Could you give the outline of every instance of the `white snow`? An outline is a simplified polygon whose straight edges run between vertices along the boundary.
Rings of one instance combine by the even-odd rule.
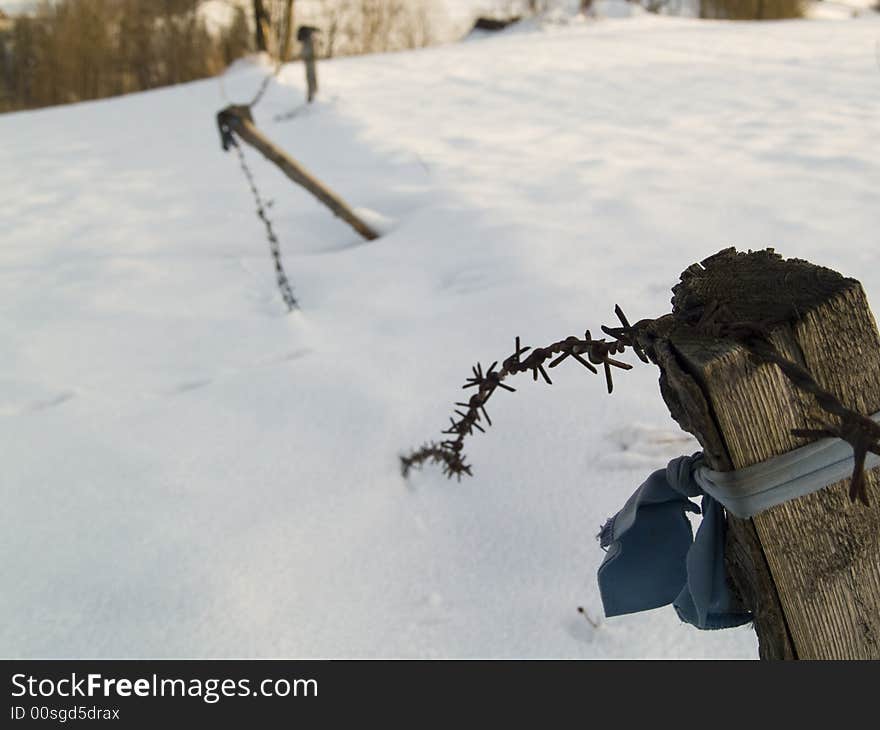
[[[9,15],[12,16],[28,12],[32,10],[37,4],[38,0],[0,0],[0,9]]]
[[[224,29],[233,25],[235,18],[237,7],[242,7],[245,11],[247,8],[246,4],[240,2],[236,3],[225,0],[205,0],[198,6],[198,15],[205,23],[208,29],[212,33],[218,33]],[[252,20],[252,14],[246,14],[245,17],[250,23]]]
[[[213,115],[223,104],[250,99],[266,69],[240,65],[224,78],[93,103],[0,117],[0,339],[0,441],[3,451],[0,536],[0,654],[9,656],[580,657],[754,657],[757,643],[750,628],[702,633],[678,622],[671,607],[589,625],[575,607],[602,616],[594,575],[603,555],[594,539],[599,527],[650,471],[697,447],[669,418],[650,365],[619,375],[614,395],[574,364],[556,369],[552,388],[522,377],[516,394],[497,393],[490,406],[495,428],[468,443],[475,477],[457,484],[430,467],[405,482],[398,473],[398,453],[440,434],[471,365],[509,355],[515,334],[536,345],[612,322],[616,302],[634,319],[665,313],[680,270],[723,247],[764,248],[815,261],[862,279],[871,302],[880,303],[879,228],[878,22],[713,23],[644,16],[523,32],[415,52],[345,59],[320,64],[320,101],[287,121],[271,121],[303,102],[303,68],[291,64],[254,113],[264,132],[389,232],[368,245],[250,149],[246,154],[267,197],[302,311],[287,316],[275,286],[267,244],[234,155],[221,153]]]
[[[876,0],[815,0],[807,6],[807,16],[816,19],[829,19],[840,20],[877,14],[878,6]]]

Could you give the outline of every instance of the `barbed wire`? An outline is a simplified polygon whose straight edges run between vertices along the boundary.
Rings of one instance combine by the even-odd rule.
[[[256,185],[254,176],[246,161],[244,153],[239,142],[231,136],[233,146],[237,154],[241,167],[249,186],[255,202],[257,215],[264,224],[276,275],[277,284],[282,297],[290,312],[299,307],[288,278],[284,269],[281,257],[280,244],[274,230],[273,225],[266,212],[267,207],[271,207],[271,201],[265,203]]]
[[[272,201],[265,201],[257,186],[254,174],[247,163],[242,147],[234,135],[231,128],[223,122],[222,116],[217,116],[223,150],[227,150],[231,147],[235,149],[240,165],[254,199],[257,215],[264,225],[276,275],[277,285],[289,312],[300,307],[296,299],[282,262],[280,244],[267,210],[272,206]],[[251,102],[244,107],[250,116],[253,108],[262,100],[272,80],[278,76],[284,64],[279,60],[273,72],[265,76]],[[221,84],[221,90],[225,98],[225,87]]]
[[[473,475],[463,451],[465,439],[476,431],[482,432],[493,424],[486,409],[487,402],[498,389],[515,392],[514,388],[502,381],[513,375],[530,371],[535,382],[539,376],[548,384],[553,384],[547,372],[570,357],[594,374],[598,374],[598,365],[603,367],[608,393],[613,391],[612,368],[628,370],[633,366],[610,356],[622,354],[629,348],[644,362],[650,362],[638,340],[637,331],[652,320],[643,320],[632,327],[620,307],[614,309],[622,326],[616,328],[602,327],[602,331],[612,339],[593,339],[589,330],[580,338],[571,336],[544,347],[522,347],[520,338],[516,336],[514,353],[502,361],[500,369],[496,360],[486,371],[479,362],[472,369],[472,374],[463,385],[463,389],[476,388],[476,392],[465,402],[457,402],[454,413],[458,418],[450,417],[451,426],[442,432],[455,438],[429,442],[408,454],[400,456],[402,476],[406,477],[413,468],[418,468],[427,462],[442,464],[444,474],[450,478],[455,477],[460,480],[462,475]]]
[[[622,326],[600,328],[610,339],[593,339],[588,329],[583,338],[569,337],[542,348],[522,347],[518,336],[513,354],[504,360],[499,370],[497,360],[485,372],[478,362],[462,388],[478,388],[468,401],[456,403],[455,417],[450,418],[450,426],[442,432],[452,438],[429,442],[400,458],[402,476],[407,477],[412,469],[431,463],[441,464],[447,478],[473,475],[464,453],[465,439],[476,431],[483,432],[492,424],[485,405],[498,388],[511,392],[516,390],[503,381],[515,374],[531,371],[535,382],[539,376],[548,384],[553,384],[544,366],[553,369],[571,356],[595,375],[602,364],[609,394],[613,391],[612,368],[628,370],[633,366],[610,357],[631,349],[644,362],[655,362],[653,345],[658,334],[653,325],[659,320],[645,319],[630,325],[621,308],[617,305],[614,310]],[[825,423],[819,428],[790,430],[793,436],[808,439],[832,437],[846,441],[853,450],[854,462],[849,491],[850,501],[869,505],[865,468],[867,453],[880,454],[880,426],[870,418],[846,407],[837,397],[820,386],[806,368],[784,357],[771,342],[773,322],[724,322],[725,307],[711,302],[677,319],[677,324],[694,329],[699,334],[733,341],[742,346],[759,363],[776,365],[787,379],[799,390],[812,396],[821,410],[837,419],[837,423]],[[522,358],[531,348],[531,354]]]
[[[260,85],[253,99],[247,106],[252,109],[260,103],[266,92],[272,80],[277,79],[284,64],[281,60],[278,60],[273,71],[265,76]]]

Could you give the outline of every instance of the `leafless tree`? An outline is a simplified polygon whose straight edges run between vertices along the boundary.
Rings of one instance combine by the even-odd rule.
[[[210,33],[199,13],[199,0],[57,0],[38,6],[33,14],[17,17],[0,42],[3,52],[0,61],[0,111],[35,107],[98,98],[192,80],[215,74],[251,48],[251,34],[243,9],[234,14],[232,26]]]
[[[252,0],[255,34],[255,44],[258,51],[271,53],[271,21],[266,3],[262,0]]]

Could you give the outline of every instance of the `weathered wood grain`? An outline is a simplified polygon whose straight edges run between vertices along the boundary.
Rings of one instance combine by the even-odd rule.
[[[676,420],[699,437],[716,469],[742,468],[796,448],[803,442],[790,434],[792,428],[818,427],[826,417],[810,397],[797,390],[774,365],[756,364],[741,346],[704,336],[696,336],[690,325],[705,307],[720,305],[726,321],[763,321],[772,326],[774,344],[784,356],[806,367],[817,381],[849,407],[867,415],[880,409],[880,337],[860,283],[826,269],[798,260],[785,261],[771,253],[738,254],[727,250],[688,270],[674,291],[672,323],[667,327],[664,344],[678,372],[669,377],[669,365],[659,364],[673,394],[663,393],[674,416],[687,401],[686,416]],[[880,658],[880,493],[877,469],[868,474],[869,508],[848,501],[849,479],[761,513],[750,521],[730,520],[728,559],[743,600],[755,611],[762,656],[780,658]],[[690,395],[683,399],[682,372],[690,379]],[[705,400],[696,407],[695,387]]]
[[[752,521],[729,516],[726,555],[727,571],[736,593],[754,615],[754,627],[759,639],[759,654],[762,659],[795,659],[793,644],[764,552]],[[661,370],[660,385],[662,395],[673,417],[683,429],[695,435],[702,445],[705,457],[713,469],[728,470],[733,468],[721,435],[702,388],[684,368],[684,364],[667,338],[669,329],[674,324],[670,315],[658,329],[667,331],[654,345],[653,353]]]

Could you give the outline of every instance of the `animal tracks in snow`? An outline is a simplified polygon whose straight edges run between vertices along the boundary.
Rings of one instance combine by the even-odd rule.
[[[501,285],[505,281],[504,277],[491,267],[487,266],[478,266],[464,267],[455,272],[448,275],[443,279],[440,285],[440,290],[447,290],[459,294],[465,295],[482,291]]]
[[[184,381],[162,392],[162,394],[170,396],[183,394],[206,387],[212,384],[213,380],[214,379],[207,378],[203,379]]]
[[[75,395],[75,393],[71,391],[66,391],[60,393],[57,395],[44,400],[35,401],[29,405],[28,410],[33,411],[39,411],[53,408],[61,405],[72,399]]]
[[[76,393],[72,390],[60,390],[38,383],[34,383],[12,380],[0,379],[0,416],[16,416],[50,410],[63,405],[75,397]]]
[[[81,391],[70,389],[58,389],[39,383],[0,378],[0,417],[12,417],[52,410],[62,406],[77,397]],[[155,397],[172,397],[183,396],[208,387],[220,381],[242,374],[248,374],[254,371],[280,366],[295,362],[311,353],[309,348],[300,348],[275,355],[240,366],[221,367],[216,375],[187,378],[144,394]]]
[[[205,388],[223,380],[242,374],[247,374],[254,371],[294,362],[306,356],[312,352],[309,348],[302,348],[240,366],[232,366],[222,367],[214,377],[202,377],[185,379],[158,391],[154,395],[168,397],[181,396]]]

